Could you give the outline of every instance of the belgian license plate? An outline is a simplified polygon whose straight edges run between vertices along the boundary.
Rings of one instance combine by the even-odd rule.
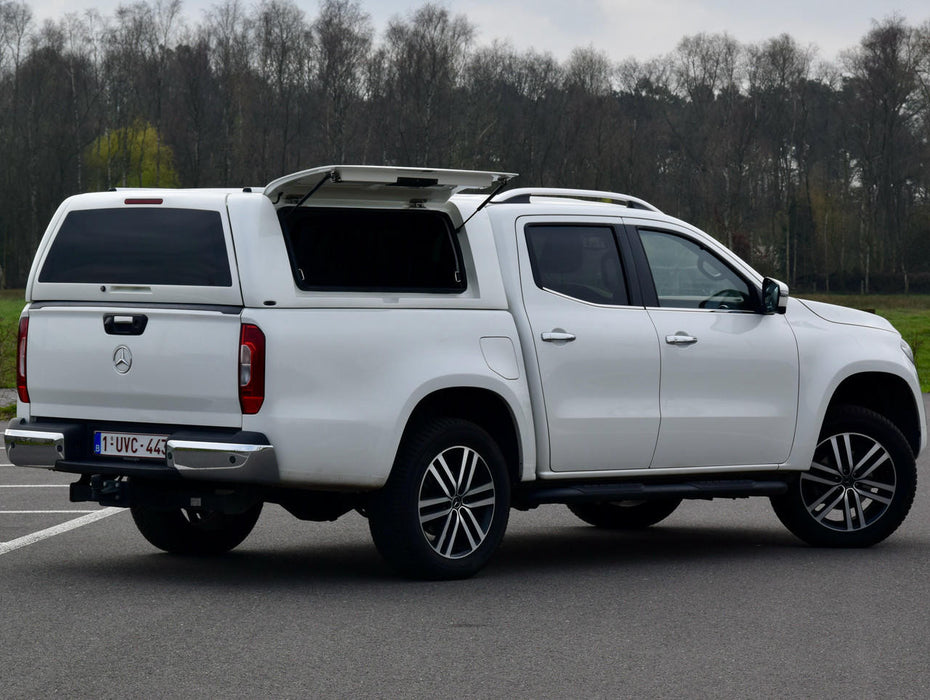
[[[95,431],[94,436],[94,451],[96,455],[164,459],[167,436],[159,435]]]

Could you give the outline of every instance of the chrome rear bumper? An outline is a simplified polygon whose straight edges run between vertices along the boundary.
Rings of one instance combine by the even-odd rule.
[[[11,425],[4,433],[4,441],[7,456],[11,463],[18,466],[27,466],[43,468],[53,468],[58,460],[66,458],[66,440],[65,433],[52,430],[35,430],[16,428]]]
[[[3,434],[8,460],[18,466],[43,468],[72,473],[141,476],[148,478],[182,478],[195,480],[274,484],[279,483],[279,472],[274,448],[263,434],[251,432],[176,431],[168,434],[164,460],[104,458],[91,454],[87,448],[92,427],[82,423],[28,423],[14,418]]]

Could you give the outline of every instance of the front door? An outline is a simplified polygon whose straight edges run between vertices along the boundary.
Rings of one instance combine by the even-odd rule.
[[[657,302],[647,310],[657,330],[662,362],[661,397],[661,426],[652,468],[677,467],[776,465],[787,459],[793,442],[797,413],[799,366],[796,340],[785,316],[760,314],[758,290],[733,267],[685,231],[640,229],[638,233],[654,283]]]

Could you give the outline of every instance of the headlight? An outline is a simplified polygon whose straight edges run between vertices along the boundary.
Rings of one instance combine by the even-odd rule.
[[[905,355],[910,361],[916,367],[915,357],[912,349],[906,341],[902,339],[901,342],[901,349]]]

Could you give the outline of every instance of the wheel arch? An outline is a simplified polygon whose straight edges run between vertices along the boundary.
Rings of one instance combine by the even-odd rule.
[[[871,410],[888,419],[902,432],[915,455],[921,450],[922,434],[920,422],[920,412],[915,402],[915,398],[907,382],[899,376],[883,372],[862,372],[848,377],[841,382],[834,392],[827,409],[827,416],[840,405],[858,406]]]
[[[422,398],[413,410],[404,428],[400,444],[427,422],[438,417],[458,418],[472,422],[486,431],[495,441],[503,454],[512,485],[520,482],[523,462],[523,453],[517,421],[508,403],[503,397],[491,390],[477,387],[451,387],[436,390]]]

